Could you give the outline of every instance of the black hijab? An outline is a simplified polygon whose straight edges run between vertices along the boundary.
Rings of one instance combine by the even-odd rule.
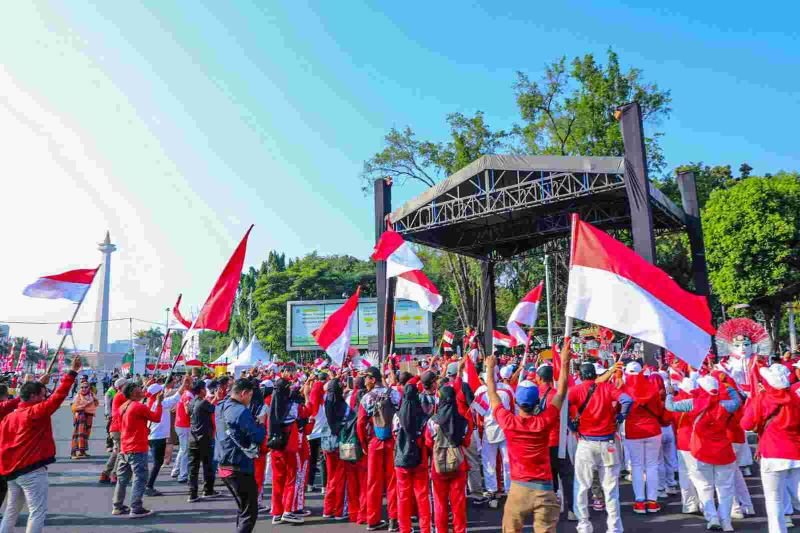
[[[456,393],[454,388],[450,384],[442,386],[439,390],[439,401],[437,413],[433,417],[433,419],[439,427],[447,436],[452,444],[457,446],[462,444],[468,425],[467,420],[458,412],[456,402]]]
[[[407,384],[404,389],[402,402],[398,414],[400,427],[411,436],[415,439],[419,437],[423,430],[426,417],[425,416],[416,386]]]
[[[334,379],[328,383],[328,390],[325,396],[324,405],[324,410],[327,422],[333,435],[338,435],[344,421],[347,406],[344,397],[343,388],[339,379]]]
[[[290,383],[281,377],[275,384],[272,400],[270,405],[269,418],[269,431],[270,435],[277,435],[282,429],[282,425],[284,420],[288,414],[291,406],[290,395]]]

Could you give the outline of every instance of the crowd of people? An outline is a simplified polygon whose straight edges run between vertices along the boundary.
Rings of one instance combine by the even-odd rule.
[[[559,521],[573,522],[578,532],[591,533],[590,509],[605,513],[608,532],[624,531],[619,491],[621,478],[630,479],[634,495],[633,514],[659,514],[664,499],[679,496],[683,513],[703,515],[708,530],[734,531],[735,521],[756,513],[744,477],[759,463],[770,533],[785,532],[800,502],[800,361],[753,357],[753,365],[744,380],[713,355],[697,370],[678,360],[652,367],[635,358],[602,361],[572,358],[568,344],[551,358],[477,355],[424,357],[402,367],[392,360],[360,370],[285,363],[253,369],[240,376],[166,376],[140,380],[116,377],[105,384],[103,407],[107,420],[109,458],[99,475],[99,483],[114,485],[109,514],[134,518],[151,515],[144,499],[159,497],[158,474],[167,462],[172,476],[187,487],[187,502],[194,503],[221,495],[214,487],[224,485],[237,504],[236,531],[252,531],[264,511],[273,524],[302,524],[311,513],[304,496],[315,489],[323,493],[322,518],[365,526],[368,531],[385,530],[411,533],[413,516],[421,533],[467,530],[467,504],[503,508],[502,531],[519,531],[532,521],[535,532],[554,532]],[[47,466],[56,459],[50,419],[74,385],[81,364],[76,361],[51,394],[46,388],[50,376],[22,383],[15,399],[0,398],[0,469],[2,497],[8,499],[0,533],[11,532],[24,501],[29,506],[28,531],[42,530],[47,509]],[[86,458],[88,434],[100,403],[87,382],[79,383],[72,402],[74,421],[72,459]],[[757,435],[757,454],[753,454],[747,435]]]

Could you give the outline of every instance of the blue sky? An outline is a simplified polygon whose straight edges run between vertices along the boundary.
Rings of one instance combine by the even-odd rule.
[[[162,2],[75,2],[13,3],[0,25],[0,141],[9,152],[1,162],[4,192],[15,199],[0,210],[6,250],[15,251],[0,289],[0,319],[62,320],[69,304],[26,299],[19,294],[23,286],[39,275],[98,262],[95,246],[107,228],[120,249],[113,257],[111,315],[158,319],[180,291],[188,302],[200,305],[225,259],[249,224],[255,222],[247,263],[256,264],[274,247],[294,257],[312,251],[368,256],[372,241],[371,202],[360,193],[358,176],[363,160],[381,148],[381,138],[390,127],[411,125],[422,139],[446,140],[445,114],[483,110],[491,126],[505,129],[518,119],[511,87],[518,69],[537,79],[548,61],[593,52],[601,60],[610,45],[619,53],[622,65],[642,68],[646,79],[672,91],[672,117],[662,125],[664,151],[670,168],[689,161],[734,165],[747,161],[758,173],[800,168],[797,140],[800,69],[797,3],[772,4],[772,9],[742,9],[729,2],[670,2],[670,7],[656,9],[637,2]],[[15,334],[54,338],[54,328],[29,326],[16,329]],[[395,205],[421,190],[411,187],[395,191]],[[116,325],[110,338],[127,337],[127,327]],[[91,331],[77,332],[80,344],[88,343]],[[94,300],[81,316],[93,317]]]

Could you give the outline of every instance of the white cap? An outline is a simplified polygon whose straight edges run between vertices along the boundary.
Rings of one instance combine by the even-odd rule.
[[[714,376],[710,375],[705,375],[697,380],[699,386],[709,394],[719,394],[719,382]]]
[[[502,379],[510,379],[512,376],[514,371],[513,366],[514,365],[507,365],[503,367],[502,367],[500,371],[500,375]]]
[[[642,366],[638,362],[634,361],[628,363],[625,367],[625,374],[630,375],[639,375],[642,371]]]
[[[150,385],[147,390],[147,393],[151,395],[155,395],[161,392],[163,388],[164,387],[160,384],[157,383]]]
[[[771,387],[779,390],[788,388],[790,385],[790,381],[787,373],[788,369],[783,365],[779,363],[775,363],[768,368],[760,368],[759,372]]]
[[[595,371],[597,376],[598,376],[602,375],[607,372],[608,369],[604,367],[600,364],[598,363],[594,363]]]
[[[272,380],[268,379],[264,379],[260,384],[260,386],[267,388],[274,388],[274,384]]]
[[[120,389],[126,384],[128,380],[124,378],[118,378],[114,383],[114,385],[115,389],[119,390]]]

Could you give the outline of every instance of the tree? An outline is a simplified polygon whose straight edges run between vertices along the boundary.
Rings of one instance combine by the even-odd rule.
[[[749,177],[726,189],[719,189],[711,193],[702,217],[710,279],[715,292],[724,305],[747,303],[756,311],[762,311],[769,326],[770,333],[775,341],[780,321],[782,304],[796,298],[800,292],[800,205],[800,174],[782,172],[770,177]]]
[[[739,178],[733,176],[730,165],[719,165],[711,167],[700,162],[692,162],[677,167],[674,174],[653,181],[657,187],[663,192],[679,207],[682,203],[676,177],[679,172],[694,171],[695,177],[699,208],[703,209],[713,191],[719,189],[726,189],[738,182]],[[741,169],[747,163],[743,163]]]
[[[525,152],[533,154],[597,156],[622,156],[624,152],[621,131],[614,115],[615,110],[626,102],[637,101],[641,106],[643,122],[655,127],[671,113],[671,98],[669,90],[660,90],[656,84],[644,82],[641,69],[631,68],[626,72],[621,69],[617,54],[609,48],[606,66],[598,64],[592,54],[574,58],[568,68],[565,56],[546,67],[543,79],[533,83],[525,73],[518,72],[514,90],[523,125],[515,127],[515,133],[520,136]],[[654,174],[664,170],[665,162],[658,140],[662,133],[655,132],[645,138],[649,170]]]
[[[160,353],[163,342],[164,334],[159,327],[153,328],[152,327],[146,330],[139,330],[134,332],[134,337],[138,339],[144,339],[147,354],[151,356],[156,356]]]

